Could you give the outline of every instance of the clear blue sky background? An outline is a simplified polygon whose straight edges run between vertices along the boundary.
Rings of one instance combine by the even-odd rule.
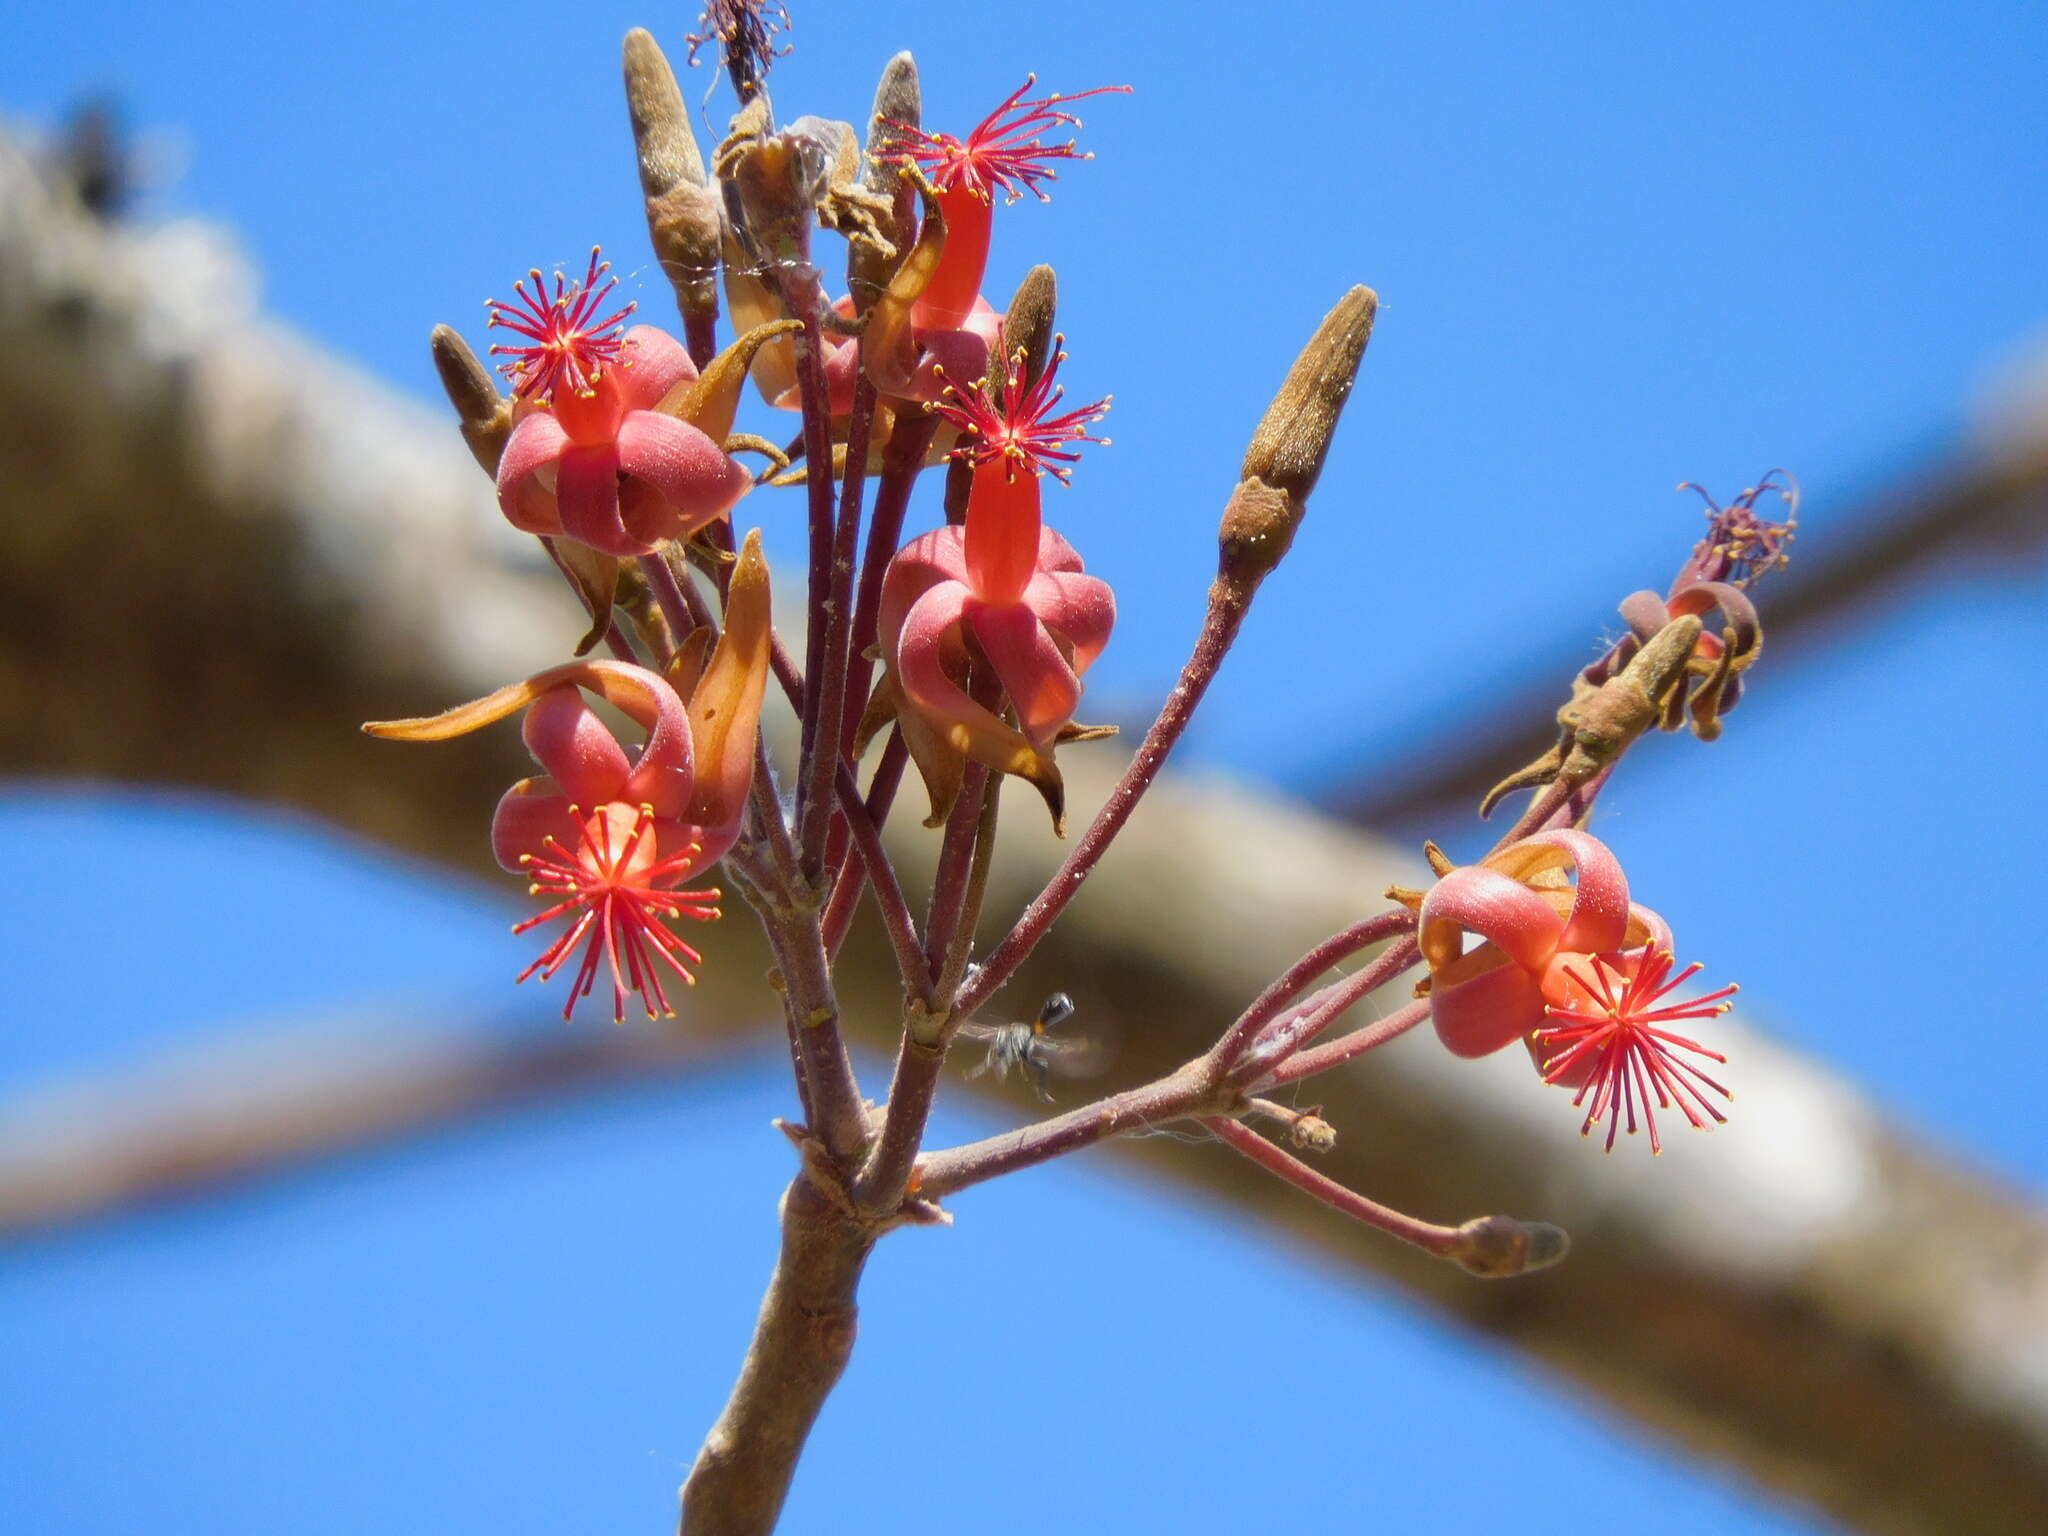
[[[854,9],[797,3],[797,51],[776,73],[780,107],[860,120],[888,52],[916,49],[931,125],[962,129],[1034,67],[1047,87],[1138,86],[1087,111],[1096,160],[999,222],[993,294],[1041,258],[1059,266],[1076,391],[1115,391],[1114,448],[1093,454],[1053,514],[1123,598],[1119,636],[1090,682],[1112,711],[1158,698],[1185,650],[1242,438],[1313,320],[1355,280],[1381,290],[1382,321],[1312,518],[1191,745],[1199,760],[1311,794],[1390,762],[1574,632],[1592,647],[1622,593],[1662,583],[1698,528],[1681,477],[1728,493],[1782,462],[1809,486],[1808,548],[1853,535],[1846,512],[1959,437],[1975,393],[2044,336],[2048,13],[2011,5],[1359,6],[1354,14],[1212,6]],[[205,1532],[660,1530],[676,1483],[729,1382],[770,1258],[786,1089],[744,1069],[674,1092],[559,1110],[0,1258],[0,1525],[26,1532]],[[1436,1501],[1452,1478],[1512,1499],[1521,1531],[1579,1532],[1595,1510],[1649,1510],[1665,1533],[1812,1528],[1654,1450],[1506,1360],[1162,1198],[1078,1162],[976,1193],[954,1231],[892,1240],[871,1271],[863,1346],[797,1485],[789,1530],[1023,1532],[1077,1509],[1076,1530],[1262,1529],[1292,1522],[1477,1531]],[[2018,1181],[2048,1176],[2040,1115],[2043,583],[2039,570],[1932,588],[1797,666],[1764,666],[1722,744],[1655,741],[1630,765],[1601,827],[1681,939],[1792,1039],[1831,1058],[1901,1115]],[[431,391],[423,337],[443,318],[479,330],[483,294],[602,241],[658,316],[615,76],[619,34],[644,22],[678,53],[685,12],[505,3],[492,12],[371,2],[343,8],[45,6],[14,19],[0,67],[0,109],[47,122],[83,89],[110,87],[180,175],[150,205],[232,222],[265,272],[271,309],[403,387]],[[29,791],[0,802],[8,846],[63,851],[0,899],[17,951],[0,1085],[99,1068],[229,1025],[351,1009],[471,1011],[517,968],[506,904],[302,825],[219,808]],[[1261,1319],[1240,1382],[1200,1330],[1222,1308]],[[178,900],[109,914],[104,895],[161,871]],[[1317,1389],[1300,1404],[1270,1385],[1291,1364]]]

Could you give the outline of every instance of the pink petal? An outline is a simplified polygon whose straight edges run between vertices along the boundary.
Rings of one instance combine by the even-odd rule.
[[[659,675],[631,663],[596,659],[583,664],[592,681],[584,683],[648,732],[642,748],[616,798],[632,806],[651,805],[657,817],[676,818],[689,802],[694,786],[693,740],[686,707],[676,691]]]
[[[501,867],[514,874],[522,871],[520,856],[547,857],[546,839],[551,836],[572,855],[580,843],[581,829],[569,812],[569,799],[550,778],[530,778],[514,784],[500,799],[491,826],[492,849]]]
[[[1050,527],[1041,526],[1038,566],[1043,570],[1079,572],[1084,569],[1082,558],[1067,541]]]
[[[1656,911],[1632,902],[1629,907],[1629,930],[1623,941],[1652,952],[1672,952],[1674,948],[1673,935],[1667,922]]]
[[[959,527],[946,527],[916,538],[894,556],[886,573],[878,617],[878,635],[885,654],[894,653],[906,613],[934,585],[947,581],[965,584],[967,579],[963,532]]]
[[[1418,916],[1421,947],[1433,970],[1440,970],[1459,954],[1459,932],[1466,929],[1494,942],[1525,970],[1539,972],[1557,947],[1565,925],[1546,899],[1520,881],[1480,864],[1456,868],[1437,882],[1425,897]]]
[[[627,414],[617,436],[618,464],[624,473],[652,488],[667,505],[666,525],[658,530],[644,527],[633,531],[649,535],[648,546],[664,538],[683,538],[723,516],[750,488],[751,476],[695,426],[644,409]],[[636,510],[643,520],[655,504],[636,498]]]
[[[686,871],[662,883],[670,887],[695,878],[725,855],[738,840],[743,814],[736,814],[728,825],[714,828],[664,820],[657,823],[657,856],[664,860],[683,851],[691,844],[696,844],[699,850]],[[745,811],[743,801],[739,811]]]
[[[861,360],[859,342],[831,337],[828,332],[826,339],[828,352],[824,367],[829,413],[836,418],[850,414],[853,396],[860,372]],[[794,386],[774,403],[789,409],[801,409],[801,391]]]
[[[965,610],[966,622],[987,655],[1014,706],[1026,738],[1042,752],[1071,718],[1082,690],[1074,672],[1036,614],[1022,604],[1000,605],[975,604]]]
[[[629,770],[628,758],[606,723],[587,705],[578,687],[567,685],[544,692],[528,709],[522,723],[522,735],[533,756],[561,788],[568,799],[587,809],[620,798]]]
[[[1545,1018],[1544,1002],[1535,978],[1502,954],[1499,963],[1458,982],[1434,985],[1430,997],[1432,1021],[1442,1043],[1454,1054],[1469,1059],[1491,1054],[1542,1025]]]
[[[960,648],[959,628],[968,604],[974,600],[966,588],[955,582],[943,582],[932,587],[912,605],[903,622],[895,655],[896,674],[907,698],[925,714],[941,722],[960,723],[971,727],[1004,729],[994,715],[975,702],[948,675],[944,662]]]
[[[964,388],[988,372],[991,338],[972,329],[916,329],[913,334],[924,352],[905,395],[909,398],[924,401],[940,399],[948,384]],[[985,301],[978,301],[986,309]]]
[[[1576,898],[1558,948],[1595,953],[1618,949],[1624,941],[1629,914],[1629,889],[1618,859],[1600,840],[1574,829],[1558,829],[1534,834],[1524,842],[1555,848],[1567,855],[1576,868]]]
[[[563,533],[599,551],[623,557],[631,557],[652,552],[651,544],[633,539],[621,519],[618,489],[618,455],[610,446],[568,448],[558,461],[556,493]]]
[[[1076,674],[1085,673],[1107,644],[1117,614],[1114,593],[1106,582],[1074,571],[1041,571],[1026,588],[1022,602],[1072,647],[1072,668]]]
[[[514,527],[536,534],[559,535],[562,531],[554,492],[539,478],[540,471],[556,464],[568,446],[568,436],[550,412],[535,412],[524,417],[514,429],[501,456],[497,474],[497,488],[501,509]]]
[[[620,364],[614,366],[618,396],[625,411],[644,410],[659,402],[677,383],[696,380],[699,372],[682,344],[667,333],[650,325],[637,325],[627,331],[622,339],[625,350]]]

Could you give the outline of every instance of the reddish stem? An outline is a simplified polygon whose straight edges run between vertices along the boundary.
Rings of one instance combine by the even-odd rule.
[[[828,954],[836,956],[849,928],[864,887],[864,864],[859,871],[843,862],[834,881],[824,920],[824,931]],[[885,823],[908,756],[901,732],[892,732],[874,773],[864,804],[867,819],[878,828]]]
[[[1397,909],[1359,922],[1321,942],[1272,982],[1234,1022],[1209,1055],[1219,1067],[1228,1067],[1248,1048],[1261,1029],[1272,1020],[1314,980],[1335,965],[1368,945],[1413,929],[1416,917],[1405,909]]]
[[[1185,730],[1243,623],[1253,593],[1249,587],[1218,578],[1211,587],[1202,630],[1177,682],[1119,783],[1063,864],[956,998],[953,1009],[962,1017],[969,1016],[1012,976],[1072,899],[1128,820]]]
[[[1147,1128],[1220,1108],[1218,1092],[1200,1063],[1192,1063],[1167,1078],[1105,1099],[1033,1125],[919,1159],[917,1189],[922,1196],[935,1200],[963,1188],[1069,1153],[1125,1131]]]
[[[1350,1033],[1311,1048],[1297,1051],[1280,1062],[1279,1066],[1257,1081],[1261,1091],[1303,1079],[1346,1063],[1401,1036],[1430,1017],[1428,999],[1419,999],[1406,1005],[1392,1014]]]
[[[1325,1176],[1234,1119],[1217,1117],[1204,1120],[1204,1125],[1239,1154],[1334,1209],[1438,1257],[1452,1257],[1466,1246],[1467,1240],[1460,1230],[1427,1223],[1372,1201]]]

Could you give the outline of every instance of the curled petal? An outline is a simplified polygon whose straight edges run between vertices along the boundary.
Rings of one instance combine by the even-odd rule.
[[[562,533],[602,552],[625,557],[651,553],[652,544],[633,538],[624,525],[620,507],[617,452],[611,445],[568,447],[557,461],[556,497]]]
[[[521,872],[521,857],[542,851],[551,836],[565,847],[574,847],[581,835],[580,823],[570,810],[571,801],[552,778],[540,777],[519,780],[501,797],[491,823],[492,850],[501,868],[514,873]]]
[[[970,718],[976,713],[987,716],[988,712],[970,699],[951,675],[946,662],[960,653],[959,627],[972,596],[963,584],[941,581],[922,592],[903,617],[895,650],[898,674],[908,699],[928,715],[948,720]]]
[[[1577,873],[1575,895],[1559,947],[1592,953],[1621,947],[1629,913],[1629,887],[1618,860],[1604,843],[1586,833],[1567,828],[1536,833],[1503,852],[1501,862],[1489,861],[1491,867],[1500,868],[1524,881],[1546,870],[1573,864]]]
[[[983,297],[976,296],[971,311],[957,327],[915,327],[913,334],[922,355],[904,394],[909,398],[925,401],[939,400],[953,381],[980,379],[988,370],[989,359],[1000,340],[1002,319]]]
[[[587,807],[620,798],[630,770],[628,758],[610,729],[587,704],[578,688],[564,685],[541,694],[528,709],[522,724],[522,736],[532,754],[568,799]]]
[[[1082,689],[1073,669],[1037,615],[1021,604],[976,605],[966,609],[966,622],[981,645],[1014,707],[1027,739],[1041,752],[1051,746],[1061,728],[1070,722]]]
[[[1672,952],[1674,946],[1673,935],[1667,922],[1653,910],[1633,902],[1629,906],[1628,925],[1623,947],[1630,951]]]
[[[1464,931],[1476,933],[1497,945],[1519,968],[1538,971],[1554,951],[1566,925],[1544,896],[1511,876],[1481,865],[1464,866],[1443,877],[1425,896],[1419,914],[1419,944],[1433,974],[1441,975],[1460,956]]]
[[[558,462],[568,445],[568,436],[552,413],[542,411],[526,415],[514,428],[499,461],[496,481],[500,506],[510,523],[523,531],[542,535],[561,534],[562,528],[553,489],[542,473]]]
[[[1049,527],[1041,527],[1038,563],[1041,570],[1052,572],[1081,572],[1085,568],[1082,558],[1069,542]]]
[[[1107,583],[1074,570],[1041,571],[1026,588],[1022,602],[1072,647],[1071,665],[1076,674],[1085,673],[1107,644],[1115,620],[1116,606],[1113,592]]]
[[[654,489],[670,509],[662,533],[662,538],[684,538],[724,516],[752,483],[745,469],[695,426],[647,410],[630,413],[621,424],[617,439],[617,465],[626,475]],[[637,552],[651,552],[651,543]]]
[[[894,653],[907,612],[933,587],[942,582],[966,583],[968,575],[961,528],[947,527],[917,537],[894,556],[886,573],[878,618],[878,632],[885,655]]]
[[[675,389],[695,381],[699,373],[684,346],[666,332],[647,324],[630,328],[622,338],[624,349],[620,364],[613,370],[620,401],[626,411],[648,409]]]
[[[965,657],[959,630],[972,597],[963,585],[947,582],[933,586],[913,605],[903,621],[894,666],[907,705],[915,710],[939,738],[959,752],[996,770],[1026,778],[1046,798],[1058,824],[1063,810],[1063,790],[1053,758],[968,696],[948,672],[947,662]]]
[[[1434,980],[1430,995],[1432,1022],[1444,1046],[1459,1057],[1475,1058],[1496,1052],[1543,1024],[1546,1004],[1535,977],[1496,947],[1489,944],[1461,958]]]

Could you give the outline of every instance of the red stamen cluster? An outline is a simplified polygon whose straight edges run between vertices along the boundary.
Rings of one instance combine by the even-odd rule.
[[[515,283],[515,302],[488,300],[491,327],[502,326],[528,339],[527,346],[491,346],[490,353],[510,358],[499,366],[521,398],[548,400],[563,384],[576,394],[589,395],[603,369],[619,359],[623,350],[622,327],[637,306],[630,302],[605,318],[596,314],[618,284],[616,277],[605,278],[609,268],[594,246],[586,276],[571,286],[559,270],[554,276],[555,295],[548,297],[540,269],[529,270],[533,291],[528,293],[525,279]]]
[[[1594,957],[1590,978],[1571,966],[1563,968],[1587,1002],[1583,1009],[1549,1005],[1545,1013],[1561,1023],[1535,1031],[1545,1082],[1558,1083],[1588,1074],[1573,1101],[1575,1107],[1591,1098],[1581,1135],[1608,1116],[1605,1150],[1612,1151],[1624,1111],[1629,1134],[1636,1134],[1639,1104],[1653,1154],[1662,1151],[1652,1107],[1678,1108],[1694,1128],[1705,1128],[1703,1114],[1719,1124],[1726,1120],[1701,1091],[1703,1087],[1732,1100],[1730,1091],[1675,1054],[1681,1049],[1720,1064],[1726,1057],[1656,1025],[1692,1018],[1714,1018],[1728,1011],[1733,985],[1684,1003],[1658,1008],[1656,1004],[1702,969],[1696,962],[1670,977],[1673,957],[1667,950],[1643,954],[1632,977],[1605,957]]]
[[[1033,474],[1049,473],[1066,484],[1080,453],[1063,449],[1062,444],[1089,442],[1107,445],[1110,439],[1090,435],[1085,428],[1105,416],[1112,400],[1107,396],[1077,409],[1054,414],[1065,393],[1056,383],[1057,370],[1065,358],[1062,336],[1055,336],[1052,357],[1035,382],[1025,388],[1026,354],[1021,350],[1013,354],[998,409],[983,386],[962,390],[948,383],[944,396],[933,404],[937,413],[973,438],[955,452],[979,466],[1004,462],[1013,480],[1020,469]]]
[[[987,197],[999,186],[1013,202],[1028,190],[1044,202],[1050,199],[1038,183],[1057,178],[1045,161],[1090,159],[1092,155],[1078,151],[1071,139],[1062,144],[1045,144],[1037,135],[1056,126],[1082,127],[1081,120],[1058,105],[1105,93],[1129,93],[1130,86],[1101,87],[1067,96],[1056,93],[1043,98],[1025,99],[1036,80],[1033,74],[962,140],[949,134],[930,134],[911,124],[889,123],[902,137],[903,153],[926,170],[934,184],[943,191],[966,187]]]
[[[1783,470],[1772,470],[1755,485],[1741,492],[1726,508],[1720,507],[1706,490],[1694,482],[1682,482],[1678,489],[1698,492],[1707,507],[1708,532],[1693,553],[1688,567],[1702,572],[1698,579],[1723,581],[1741,587],[1789,563],[1787,547],[1796,534],[1799,488]],[[1768,491],[1777,493],[1788,509],[1784,522],[1774,522],[1757,516],[1755,509],[1758,499]]]
[[[627,992],[639,994],[649,1019],[675,1016],[662,985],[660,966],[665,965],[689,985],[696,980],[687,966],[702,964],[702,956],[660,921],[661,917],[719,918],[719,889],[672,891],[656,889],[665,880],[683,879],[702,850],[694,843],[666,859],[654,860],[655,818],[651,807],[642,807],[630,831],[620,838],[605,806],[582,818],[581,846],[573,856],[552,835],[544,841],[545,855],[524,855],[520,861],[533,877],[529,894],[561,897],[556,904],[512,929],[519,935],[565,914],[576,913],[569,927],[516,979],[522,983],[538,972],[544,981],[554,978],[581,944],[584,953],[562,1016],[568,1020],[577,1001],[593,992],[601,958],[609,968],[615,992],[614,1022],[624,1022]]]

